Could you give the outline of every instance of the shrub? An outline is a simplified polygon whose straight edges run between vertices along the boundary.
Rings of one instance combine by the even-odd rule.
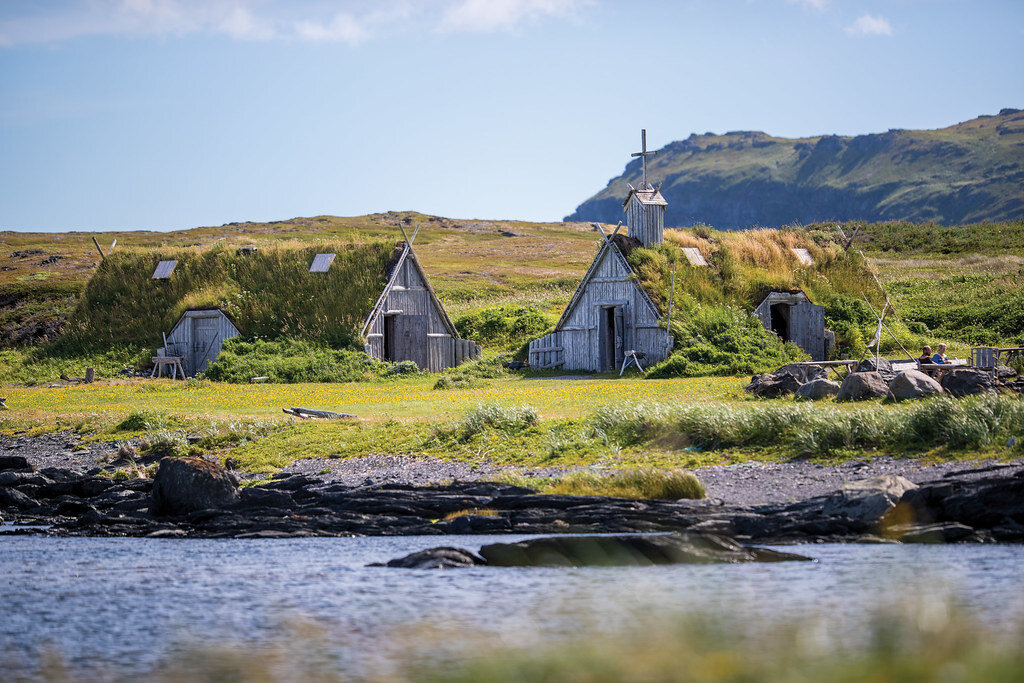
[[[675,348],[668,358],[648,369],[646,376],[650,378],[660,378],[750,374],[771,371],[792,361],[808,358],[796,345],[782,343],[777,336],[766,330],[755,316],[727,307],[703,306],[698,308],[683,321],[673,321]]]
[[[594,495],[641,499],[658,499],[667,500],[690,499],[701,499],[705,497],[704,488],[692,473],[679,470],[663,470],[652,468],[633,468],[605,474],[600,474],[589,471],[574,472],[562,478],[549,488],[547,492],[571,495]]]
[[[388,366],[361,352],[333,348],[307,341],[287,339],[272,341],[264,339],[248,339],[236,337],[225,341],[221,354],[200,376],[206,379],[234,383],[249,383],[253,377],[267,377],[269,382],[278,383],[328,382],[359,381],[382,375]]]
[[[484,346],[498,348],[508,351],[516,350],[527,340],[544,335],[552,329],[555,321],[550,316],[534,305],[519,306],[513,305],[502,305],[486,308],[460,316],[454,323],[462,337],[473,340]]]
[[[467,413],[461,424],[462,438],[467,439],[488,429],[492,429],[512,434],[522,431],[537,424],[540,418],[535,407],[523,405],[519,406],[504,406],[497,404],[480,405]]]

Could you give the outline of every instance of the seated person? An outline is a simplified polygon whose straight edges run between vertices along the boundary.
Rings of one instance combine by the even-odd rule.
[[[932,357],[932,363],[937,364],[947,364],[950,362],[946,354],[947,345],[943,343],[939,343],[936,353]]]
[[[932,361],[932,350],[930,346],[926,345],[923,349],[921,356],[917,359],[919,364],[930,364]]]

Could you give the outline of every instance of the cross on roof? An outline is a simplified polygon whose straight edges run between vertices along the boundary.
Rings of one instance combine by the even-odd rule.
[[[637,153],[632,153],[630,157],[641,157],[643,162],[643,180],[641,189],[646,190],[647,188],[647,178],[646,173],[647,157],[656,155],[658,151],[647,151],[646,142],[646,130],[642,128],[642,151]]]

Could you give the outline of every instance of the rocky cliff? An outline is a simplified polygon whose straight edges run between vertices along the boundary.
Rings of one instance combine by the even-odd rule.
[[[750,131],[697,135],[665,145],[648,163],[648,177],[663,184],[661,191],[669,203],[665,224],[678,227],[704,223],[719,228],[768,227],[833,220],[903,220],[952,224],[1024,218],[1024,110],[1004,109],[998,115],[981,117],[939,130],[891,130],[885,133],[847,137],[832,135],[791,140]],[[641,175],[640,160],[633,160],[607,187],[580,205],[566,220],[616,222],[623,219],[621,203],[627,192],[626,182],[638,186]]]

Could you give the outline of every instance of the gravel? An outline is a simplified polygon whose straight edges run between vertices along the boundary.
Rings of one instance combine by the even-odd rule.
[[[916,483],[938,480],[957,472],[958,476],[982,476],[993,468],[1024,469],[1024,458],[1001,464],[988,460],[924,465],[913,459],[880,456],[867,460],[849,462],[839,465],[824,465],[803,461],[776,463],[749,462],[735,465],[709,467],[694,471],[710,498],[717,498],[730,505],[774,504],[801,500],[836,491],[846,482],[870,478],[885,474],[901,475]],[[426,457],[375,455],[356,458],[315,458],[298,460],[282,470],[283,473],[297,473],[315,476],[329,482],[354,486],[388,484],[428,485],[462,481],[493,480],[502,475],[514,474],[529,477],[557,477],[572,470],[564,468],[520,468],[483,463],[477,464]],[[79,436],[70,430],[36,436],[24,433],[0,437],[0,455],[23,455],[36,468],[56,467],[84,472],[97,469],[116,452],[122,442],[93,443],[83,447]]]

